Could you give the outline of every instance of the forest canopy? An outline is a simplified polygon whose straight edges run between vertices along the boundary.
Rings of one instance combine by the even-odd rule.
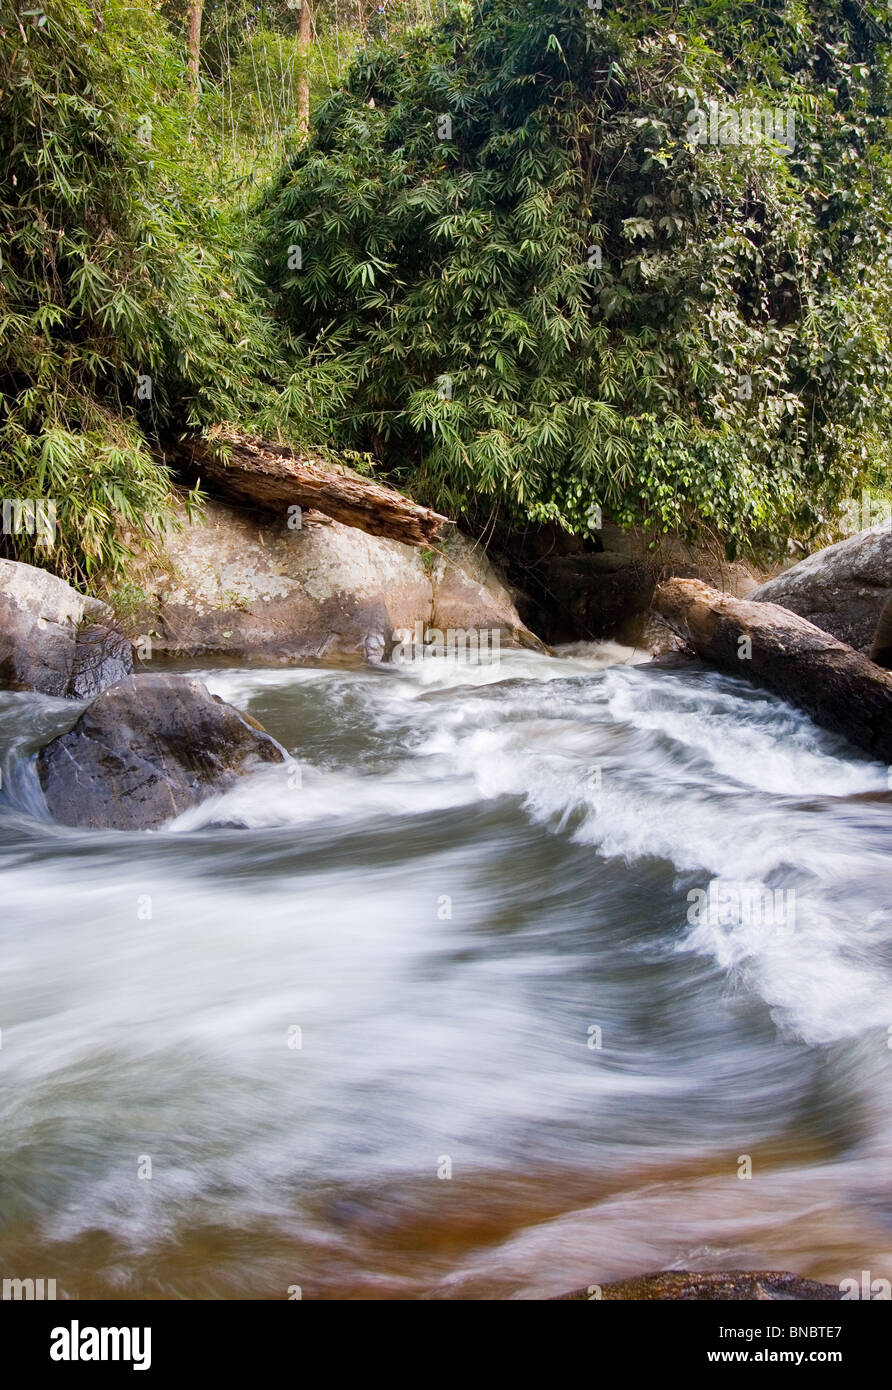
[[[437,31],[366,51],[318,112],[312,141],[296,153],[267,206],[269,282],[308,355],[328,353],[352,371],[351,409],[341,420],[341,439],[384,455],[415,489],[452,513],[498,501],[509,514],[584,531],[598,505],[620,520],[683,530],[704,520],[733,540],[769,539],[790,528],[813,529],[860,473],[888,462],[890,284],[889,33],[878,6],[819,0],[791,3],[581,4],[574,0],[487,1],[456,6]],[[292,247],[301,247],[301,269],[288,266]]]

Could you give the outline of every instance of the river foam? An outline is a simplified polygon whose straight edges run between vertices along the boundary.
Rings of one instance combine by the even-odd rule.
[[[889,1182],[892,932],[886,891],[892,805],[887,771],[776,699],[697,666],[658,670],[606,644],[557,656],[505,651],[497,668],[433,662],[387,670],[199,670],[211,690],[258,717],[294,755],[290,766],[264,769],[152,835],[73,831],[43,821],[28,757],[68,711],[38,697],[6,697],[6,775],[0,816],[3,929],[0,1249],[35,1243],[98,1293],[157,1278],[168,1292],[275,1296],[301,1265],[308,1292],[448,1296],[512,1285],[525,1297],[700,1254],[701,1267],[777,1261],[785,1238],[800,1273],[839,1278],[886,1257],[892,1223]],[[727,887],[743,883],[786,895],[796,911],[788,923],[762,920]],[[722,890],[722,911],[692,914],[692,897]],[[739,1154],[751,1154],[763,1185],[738,1180]],[[801,1236],[810,1207],[834,1239]],[[590,1229],[610,1231],[599,1270]],[[204,1258],[217,1230],[226,1254]],[[659,1260],[646,1232],[660,1220]],[[151,1181],[137,1177],[144,1157],[154,1160]],[[721,1211],[723,1182],[736,1194]]]

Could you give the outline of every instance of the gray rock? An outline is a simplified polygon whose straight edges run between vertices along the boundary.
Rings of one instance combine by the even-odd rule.
[[[89,624],[79,629],[76,641],[71,675],[66,693],[72,698],[81,699],[94,698],[104,690],[124,679],[132,670],[131,646],[118,623],[109,618],[100,622]]]
[[[0,683],[4,688],[36,691],[55,696],[65,696],[70,679],[78,629],[84,613],[85,599],[63,581],[41,568],[7,560],[0,560]]]
[[[131,575],[145,602],[128,620],[132,637],[150,637],[153,655],[195,656],[216,653],[238,661],[290,662],[309,660],[357,662],[387,659],[398,631],[422,622],[425,627],[499,629],[503,644],[537,645],[537,639],[523,626],[510,595],[478,547],[456,534],[432,551],[375,536],[315,513],[304,512],[300,529],[291,530],[284,521],[210,499],[200,515],[164,537],[162,558],[144,556]]]
[[[284,762],[285,752],[261,727],[212,695],[198,679],[164,674],[131,675],[98,696],[70,731],[49,743],[38,756],[38,775],[49,811],[58,822],[75,826],[134,830],[154,828],[234,784],[238,777],[264,763]]]
[[[653,659],[674,664],[674,658],[690,653],[686,644],[658,614],[649,610],[642,614],[637,614],[619,626],[616,635],[616,640],[639,651],[649,652]]]
[[[476,629],[498,630],[503,643],[541,650],[543,645],[522,623],[510,592],[489,560],[483,547],[453,528],[439,544],[435,560],[428,567],[432,587],[431,626],[443,632]]]
[[[868,652],[883,605],[892,592],[892,529],[884,523],[814,553],[758,588],[749,597],[754,600],[775,603],[794,612],[862,652]]]
[[[0,688],[34,691],[57,697],[94,695],[128,674],[131,668],[130,646],[107,605],[79,594],[72,587],[46,570],[19,562],[0,559]]]

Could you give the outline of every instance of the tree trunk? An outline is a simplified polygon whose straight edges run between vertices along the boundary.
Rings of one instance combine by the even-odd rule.
[[[309,78],[309,61],[311,42],[312,17],[311,12],[311,0],[302,0],[300,14],[298,45],[301,65],[298,82],[298,127],[305,136],[309,133],[310,113]]]
[[[792,612],[772,603],[735,599],[696,580],[671,579],[658,587],[652,606],[700,657],[730,673],[745,678],[806,710],[818,724],[844,736],[880,760],[892,764],[892,675],[852,648]]]
[[[197,98],[199,91],[199,70],[201,39],[201,30],[204,0],[189,0],[188,13],[188,72],[193,95]]]
[[[193,439],[181,441],[167,452],[176,460],[188,461],[211,491],[288,520],[292,506],[321,512],[340,522],[372,534],[415,546],[428,546],[449,523],[447,518],[417,503],[393,489],[344,468],[311,459],[290,447],[256,439],[223,429],[210,440]],[[223,460],[219,444],[224,445],[227,457]]]

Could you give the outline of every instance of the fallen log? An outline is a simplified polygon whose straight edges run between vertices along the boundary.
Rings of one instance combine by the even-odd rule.
[[[449,519],[411,500],[394,489],[338,465],[312,460],[295,448],[221,429],[208,438],[183,439],[165,450],[166,458],[190,465],[211,492],[262,510],[286,516],[291,506],[315,510],[349,526],[413,546],[425,546],[435,541]]]
[[[882,761],[892,764],[892,675],[849,646],[795,614],[775,604],[735,599],[696,580],[673,579],[664,582],[656,590],[652,606],[679,635],[705,660],[730,673],[746,678],[806,710],[818,724],[844,736]]]

